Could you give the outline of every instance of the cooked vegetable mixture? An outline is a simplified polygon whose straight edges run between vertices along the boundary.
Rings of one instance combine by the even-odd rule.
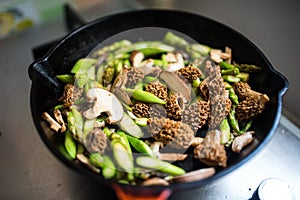
[[[78,60],[69,74],[56,75],[58,79],[65,83],[64,91],[56,106],[50,111],[44,112],[42,116],[56,133],[58,150],[68,159],[85,165],[91,170],[102,175],[106,179],[113,179],[120,183],[147,185],[167,185],[174,182],[184,182],[204,179],[215,174],[216,169],[227,167],[228,152],[239,153],[254,140],[255,132],[251,130],[251,122],[262,113],[269,99],[267,95],[252,90],[248,82],[251,73],[259,72],[260,68],[254,65],[246,64],[240,64],[233,62],[232,51],[228,46],[223,51],[200,44],[190,44],[184,39],[171,32],[167,32],[161,41],[143,41],[133,42],[126,40],[118,41],[95,51],[88,57]],[[182,163],[191,161],[201,163],[199,168],[184,168]]]

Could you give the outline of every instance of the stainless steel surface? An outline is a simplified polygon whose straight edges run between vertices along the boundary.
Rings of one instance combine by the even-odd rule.
[[[29,101],[30,81],[27,74],[28,65],[32,62],[31,48],[60,37],[66,34],[62,20],[57,20],[32,29],[4,40],[0,40],[0,58],[1,62],[0,83],[0,91],[1,95],[0,108],[2,116],[0,122],[0,199],[79,199],[115,199],[114,192],[110,189],[97,185],[86,178],[69,169],[55,158],[46,147],[39,136],[33,124],[30,112]],[[261,181],[267,178],[274,177],[279,178],[288,183],[295,199],[300,199],[300,130],[283,116],[274,136],[264,149],[246,164],[231,174],[208,186],[193,190],[173,194],[170,199],[250,199]],[[297,66],[296,53],[288,54],[284,51],[290,44],[292,49],[297,50],[295,44],[299,41],[296,36],[297,31],[292,33],[288,32],[287,37],[294,37],[295,45],[288,39],[286,44],[277,34],[285,34],[284,30],[277,31],[273,29],[274,40],[266,36],[256,36],[257,30],[260,34],[270,26],[275,27],[273,23],[264,28],[263,24],[271,22],[269,11],[263,15],[264,8],[267,12],[269,7],[263,3],[257,9],[257,15],[261,14],[263,18],[260,22],[248,20],[246,25],[234,18],[244,18],[242,8],[233,15],[226,12],[233,11],[228,8],[221,9],[208,11],[199,13],[217,19],[223,17],[221,21],[235,28],[250,37],[266,54],[277,69],[288,75],[292,73],[289,69],[276,67],[282,64]],[[286,101],[285,105],[288,102],[291,111],[300,107],[293,105],[294,99]],[[293,27],[290,21],[285,21],[289,23],[283,28]],[[292,75],[289,80],[298,75]],[[288,63],[282,63],[282,59]],[[297,96],[300,93],[293,93]],[[276,40],[277,44],[272,43]],[[282,47],[284,50],[277,49]],[[278,23],[282,23],[281,19]]]

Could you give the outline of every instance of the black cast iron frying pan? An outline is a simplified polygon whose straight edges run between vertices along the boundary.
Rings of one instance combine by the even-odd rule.
[[[265,146],[272,137],[279,121],[282,107],[282,98],[288,87],[288,82],[284,76],[275,70],[267,59],[263,54],[253,43],[236,31],[222,24],[202,16],[179,11],[163,10],[139,10],[107,16],[96,20],[85,25],[77,29],[66,36],[51,49],[46,56],[32,63],[29,67],[29,76],[32,81],[30,100],[32,116],[36,127],[42,139],[54,155],[67,165],[81,173],[97,180],[102,184],[111,186],[119,191],[120,188],[128,193],[138,196],[156,196],[165,191],[176,191],[190,189],[203,186],[213,181],[230,173],[245,163]],[[54,146],[51,136],[51,131],[44,123],[41,117],[42,112],[50,110],[55,105],[57,100],[62,94],[63,85],[56,79],[55,75],[68,73],[77,60],[87,56],[96,46],[107,38],[118,33],[128,30],[143,27],[160,27],[169,29],[180,32],[187,35],[198,42],[216,48],[223,49],[226,45],[233,49],[233,60],[239,63],[251,63],[262,67],[262,71],[250,80],[250,84],[253,89],[267,94],[271,99],[262,115],[254,121],[253,128],[256,132],[256,140],[240,154],[231,156],[228,161],[228,167],[220,170],[214,176],[204,180],[188,183],[179,183],[164,187],[160,186],[149,186],[145,187],[139,186],[122,185],[114,182],[105,180],[84,167],[75,162],[70,162],[63,157]]]

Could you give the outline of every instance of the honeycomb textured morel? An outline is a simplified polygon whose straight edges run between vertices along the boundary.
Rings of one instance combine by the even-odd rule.
[[[183,77],[189,82],[191,82],[195,80],[202,75],[200,69],[198,69],[198,68],[191,65],[189,65],[187,66],[182,68],[178,70],[177,69],[177,73],[178,73]]]
[[[254,118],[262,113],[265,107],[265,104],[262,104],[259,99],[248,97],[247,98],[240,102],[236,108],[236,114],[238,121],[246,121],[254,119]]]
[[[142,102],[137,102],[132,108],[132,113],[138,117],[144,117],[148,118],[149,116],[149,111],[150,107],[149,104]]]
[[[210,112],[209,127],[212,128],[216,128],[227,115],[229,114],[232,103],[230,99],[227,97],[223,95],[217,95],[210,99]]]
[[[199,93],[202,99],[206,101],[208,101],[209,97],[209,90],[207,84],[207,79],[205,79],[200,83],[199,88]]]
[[[167,117],[167,113],[165,108],[163,108],[165,107],[159,104],[151,104],[149,110],[149,117],[154,118],[154,117],[161,118],[165,118]]]
[[[200,128],[206,124],[209,118],[210,110],[210,106],[208,102],[199,99],[198,101],[186,107],[182,115],[182,122],[189,125],[195,133],[199,128]]]
[[[251,88],[248,84],[248,83],[241,82],[237,82],[233,84],[233,85],[234,90],[238,96],[238,98],[242,100],[243,98],[244,100],[247,94],[247,91],[251,90]]]
[[[192,129],[186,124],[183,123],[179,121],[175,121],[167,118],[159,118],[153,117],[155,118],[150,118],[148,121],[148,130],[154,139],[158,141],[163,143],[164,145],[168,145],[168,147],[176,149],[185,149],[189,147],[194,137],[194,133]]]
[[[82,95],[83,93],[83,89],[71,84],[66,84],[64,87],[63,95],[61,99],[62,100],[65,107],[69,107],[73,105]]]
[[[158,97],[164,100],[166,100],[168,95],[168,91],[166,86],[165,86],[159,82],[157,81],[158,82],[154,82],[149,84],[145,86],[145,90],[148,92],[153,94]]]
[[[104,153],[107,146],[107,138],[105,134],[104,134],[100,128],[93,128],[91,132],[89,133],[88,134],[84,142],[84,144],[87,150],[91,153],[98,153],[102,154]]]
[[[140,70],[136,68],[132,67],[127,73],[127,81],[125,86],[128,87],[132,87],[138,83],[138,82],[142,81],[144,77],[144,73]]]
[[[167,115],[170,119],[177,120],[181,120],[182,113],[184,109],[185,105],[184,106],[185,102],[184,98],[179,95],[181,94],[171,94],[167,99],[165,106],[167,114]]]
[[[194,148],[194,157],[204,163],[210,166],[220,166],[225,168],[227,164],[227,157],[225,147],[220,143],[221,139],[221,132],[218,130],[209,130],[202,143]]]

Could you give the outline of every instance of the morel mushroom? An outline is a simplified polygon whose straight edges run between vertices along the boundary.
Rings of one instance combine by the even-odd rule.
[[[168,92],[167,87],[162,84],[158,81],[155,81],[155,82],[147,84],[145,87],[145,90],[164,100],[166,100],[167,96],[168,96]]]
[[[178,121],[171,120],[167,118],[159,118],[153,117],[155,118],[150,118],[149,121],[148,130],[154,139],[158,141],[163,143],[165,145],[169,145],[169,147],[176,149],[185,149],[189,147],[194,137],[194,133],[193,131],[188,125]]]
[[[132,108],[132,112],[135,116],[140,117],[144,117],[148,118],[149,116],[149,111],[150,105],[147,103],[141,102],[137,102]]]
[[[181,118],[182,113],[184,109],[184,100],[180,95],[172,94],[171,94],[169,98],[168,98],[166,102],[167,102],[165,106],[167,114],[167,116],[171,119],[176,120],[180,120]]]
[[[100,128],[93,128],[91,132],[89,133],[85,139],[84,143],[87,150],[91,153],[98,153],[103,154],[107,146],[107,138],[105,134],[104,134]]]
[[[246,83],[240,82],[233,84],[234,88],[234,89],[238,96],[241,101],[240,102],[236,108],[236,112],[237,118],[240,121],[245,121],[253,119],[257,116],[261,114],[263,111],[267,102],[269,102],[269,97],[265,94],[260,93],[252,90],[250,86]]]
[[[150,107],[149,112],[149,116],[152,118],[156,117],[159,118],[165,118],[167,117],[167,113],[165,108],[163,108],[165,107],[159,104],[152,104]]]
[[[193,130],[195,132],[200,128],[206,124],[209,117],[210,111],[210,107],[208,102],[204,101],[199,99],[198,101],[190,105],[185,108],[182,114],[182,122],[183,122],[189,125]]]
[[[194,148],[194,157],[198,159],[202,162],[210,166],[220,166],[225,168],[227,164],[227,158],[225,148],[221,143],[221,132],[218,130],[209,130],[202,143]]]
[[[64,90],[63,95],[60,100],[62,100],[65,107],[69,107],[73,105],[82,95],[83,93],[83,89],[71,84],[67,84],[64,86]]]
[[[187,66],[178,70],[177,69],[177,73],[181,75],[183,77],[189,82],[192,82],[202,75],[201,71],[198,68],[191,65],[190,65],[188,66]]]
[[[127,73],[127,78],[126,87],[131,87],[135,85],[139,82],[143,80],[144,76],[144,73],[140,70],[137,68],[132,67]]]

